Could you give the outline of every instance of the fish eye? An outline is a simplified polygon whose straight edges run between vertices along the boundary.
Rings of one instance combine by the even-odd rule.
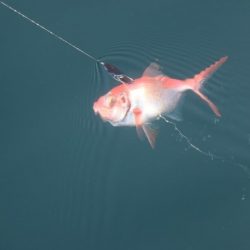
[[[123,104],[127,103],[127,99],[125,94],[123,92],[120,96],[120,100]]]
[[[126,101],[125,97],[123,96],[122,95],[121,100],[124,104]]]

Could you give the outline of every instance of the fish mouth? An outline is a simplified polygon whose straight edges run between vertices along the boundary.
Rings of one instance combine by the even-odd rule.
[[[93,109],[96,116],[98,113],[99,113],[97,105],[97,103],[96,101],[93,105]]]
[[[100,110],[100,107],[98,103],[99,102],[95,102],[93,105],[93,110],[96,116],[97,114],[102,120],[103,121],[105,122],[108,121],[108,117],[106,117],[103,113],[103,109],[101,108]]]

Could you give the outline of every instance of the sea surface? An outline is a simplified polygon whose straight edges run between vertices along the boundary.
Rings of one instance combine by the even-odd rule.
[[[250,0],[209,0],[157,0],[153,1],[131,0],[124,1],[118,0],[52,0],[35,1],[29,0],[5,0],[8,4],[93,56],[106,62],[114,64],[130,77],[137,79],[151,62],[157,62],[167,76],[183,79],[193,76],[226,54],[230,58],[206,83],[202,91],[219,107],[222,116],[218,119],[204,102],[190,91],[186,93],[178,110],[183,120],[167,123],[161,119],[155,123],[159,130],[155,150],[145,141],[139,140],[134,127],[114,127],[94,114],[92,107],[94,101],[118,84],[97,63],[0,4],[0,187],[0,250],[7,250],[161,250],[250,250],[250,19]]]

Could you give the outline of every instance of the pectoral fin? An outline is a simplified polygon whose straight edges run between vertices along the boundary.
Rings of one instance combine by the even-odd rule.
[[[141,109],[137,108],[134,108],[133,112],[134,116],[135,124],[137,133],[139,137],[140,138],[142,139],[144,135],[144,133],[142,127],[142,113]]]

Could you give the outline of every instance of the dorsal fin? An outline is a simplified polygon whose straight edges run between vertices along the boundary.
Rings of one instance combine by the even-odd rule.
[[[163,75],[163,74],[160,69],[160,66],[156,63],[151,63],[145,70],[143,73],[143,76],[148,76],[152,77],[156,76]]]

